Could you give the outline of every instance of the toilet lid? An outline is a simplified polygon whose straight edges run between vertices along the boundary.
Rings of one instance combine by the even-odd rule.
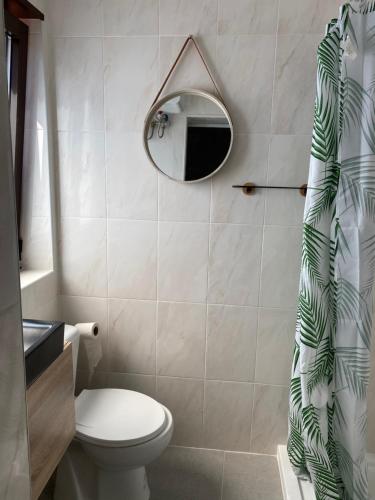
[[[81,440],[105,446],[122,447],[143,443],[153,438],[162,432],[166,424],[166,417],[163,407],[157,402],[148,396],[132,391],[121,389],[99,389],[97,390],[84,390],[76,399],[75,407],[76,411],[76,434]]]

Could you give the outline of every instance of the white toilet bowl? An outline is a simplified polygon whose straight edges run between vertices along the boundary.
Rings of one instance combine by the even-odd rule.
[[[76,437],[63,457],[57,472],[54,500],[149,500],[150,496],[145,467],[160,456],[170,442],[173,431],[173,419],[169,410],[148,396],[136,392],[123,389],[98,389],[94,390],[84,390],[76,399]]]
[[[97,390],[84,390],[76,400],[76,433],[75,442],[66,453],[58,470],[54,500],[149,500],[150,494],[147,481],[145,466],[157,459],[169,444],[173,431],[173,419],[170,411],[151,398],[136,392],[119,389],[101,389]],[[95,498],[91,497],[95,491]]]

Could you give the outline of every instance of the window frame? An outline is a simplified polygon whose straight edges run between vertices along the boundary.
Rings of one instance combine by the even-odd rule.
[[[19,247],[19,259],[21,260],[22,247],[21,228],[22,192],[22,180],[23,164],[24,142],[25,120],[26,95],[27,73],[28,42],[29,30],[28,26],[6,10],[4,12],[4,24],[6,37],[11,42],[10,51],[10,64],[9,99],[10,123],[12,134],[12,156],[14,177]]]

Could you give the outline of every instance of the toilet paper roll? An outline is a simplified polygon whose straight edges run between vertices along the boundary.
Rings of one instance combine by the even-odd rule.
[[[77,323],[75,326],[79,332],[81,338],[92,337],[97,337],[99,333],[99,324],[96,322],[93,322],[89,323]]]
[[[79,358],[79,364],[87,367],[89,374],[90,381],[95,369],[103,357],[102,347],[99,334],[99,324],[95,321],[90,323],[78,323],[75,325],[80,335]]]

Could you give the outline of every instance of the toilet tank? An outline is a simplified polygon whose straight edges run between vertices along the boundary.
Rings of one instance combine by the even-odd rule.
[[[72,345],[73,367],[74,384],[76,381],[76,376],[78,357],[78,352],[80,340],[80,335],[77,328],[71,325],[65,324],[64,337],[65,342],[70,342]]]

